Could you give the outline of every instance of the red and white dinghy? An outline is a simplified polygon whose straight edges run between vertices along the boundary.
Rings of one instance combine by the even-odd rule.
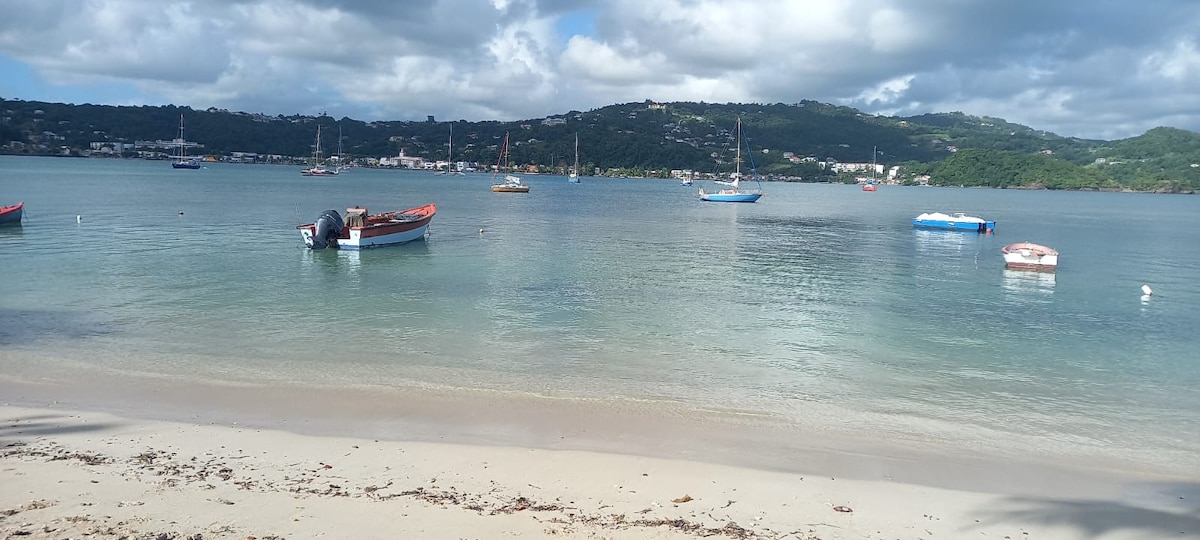
[[[1006,268],[1020,270],[1029,270],[1041,272],[1054,272],[1057,268],[1059,253],[1055,250],[1047,246],[1026,242],[1021,242],[1004,246],[1001,251],[1005,260]]]
[[[312,223],[298,226],[307,247],[314,249],[334,248],[349,249],[362,249],[401,244],[426,238],[431,220],[436,213],[436,205],[430,204],[406,210],[369,215],[366,208],[354,207],[346,209],[345,221],[336,210],[326,210]]]

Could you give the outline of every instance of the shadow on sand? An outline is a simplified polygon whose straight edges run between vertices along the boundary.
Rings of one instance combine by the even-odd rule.
[[[64,434],[76,433],[93,432],[115,427],[116,423],[93,423],[83,424],[77,419],[65,416],[51,415],[35,415],[21,417],[0,419],[0,449],[17,441]]]
[[[1030,498],[1012,498],[984,512],[984,522],[994,521],[1030,526],[1040,526],[1069,529],[1077,532],[1080,538],[1096,538],[1114,535],[1123,538],[1190,538],[1200,533],[1200,497],[1200,485],[1192,483],[1142,485],[1135,489],[1141,495],[1135,495],[1129,502],[1109,501],[1062,500]]]

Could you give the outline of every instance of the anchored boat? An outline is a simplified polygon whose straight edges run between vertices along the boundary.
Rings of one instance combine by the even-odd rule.
[[[754,181],[759,185],[757,192],[739,190],[739,185],[741,177],[740,169],[742,129],[742,123],[739,115],[735,129],[735,140],[737,144],[737,149],[735,161],[735,170],[730,181],[716,181],[716,183],[732,187],[729,189],[722,189],[716,192],[709,192],[703,189],[698,190],[700,200],[711,202],[743,202],[752,203],[757,201],[763,194],[759,180],[759,176],[751,163]]]
[[[919,227],[970,232],[989,233],[994,232],[995,222],[972,216],[968,216],[961,212],[949,214],[934,212],[932,213],[923,213],[913,219],[913,227]]]
[[[9,206],[4,206],[0,207],[0,224],[15,223],[19,224],[22,218],[23,212],[23,202],[18,202],[17,204]]]
[[[496,171],[493,175],[493,183],[490,189],[494,192],[528,193],[530,188],[529,185],[524,183],[520,177],[511,174],[509,139],[508,133],[506,132],[501,149]],[[503,174],[501,183],[496,181],[497,175]]]
[[[1029,270],[1041,272],[1054,272],[1057,266],[1059,254],[1056,250],[1046,246],[1027,242],[1020,242],[1005,246],[1001,250],[1005,260],[1006,268],[1017,270]]]
[[[429,225],[436,212],[436,207],[433,203],[423,206],[406,210],[376,214],[369,214],[366,208],[354,207],[346,209],[345,221],[336,210],[326,210],[312,223],[298,226],[306,246],[312,249],[323,249],[327,247],[337,249],[362,249],[401,244],[426,238]]]

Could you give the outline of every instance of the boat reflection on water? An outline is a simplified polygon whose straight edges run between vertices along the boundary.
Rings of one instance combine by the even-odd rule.
[[[396,267],[403,267],[417,260],[424,259],[430,252],[428,242],[411,242],[406,244],[366,250],[350,249],[330,249],[322,250],[304,249],[302,259],[305,267],[320,270],[334,275],[355,276],[361,271],[373,268]]]
[[[954,231],[931,229],[923,229],[913,228],[915,245],[918,250],[939,252],[946,251],[958,252],[969,246],[973,250],[979,249],[980,235],[969,235]]]
[[[0,238],[7,237],[19,237],[23,235],[23,226],[21,222],[17,222],[15,223],[11,223],[0,226]]]
[[[1003,269],[1003,286],[1006,291],[1017,294],[1053,294],[1056,281],[1056,274],[1052,273],[1005,269]]]

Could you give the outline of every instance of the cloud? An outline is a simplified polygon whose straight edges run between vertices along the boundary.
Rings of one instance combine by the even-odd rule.
[[[902,3],[879,0],[810,1],[788,0],[255,0],[0,0],[0,55],[28,66],[51,86],[135,88],[122,102],[163,103],[285,114],[322,112],[368,119],[522,119],[643,99],[704,101],[794,102],[811,98],[887,115],[953,111],[997,117],[1066,135],[1100,138],[1127,137],[1162,124],[1200,131],[1200,100],[1194,92],[1200,75],[1200,49],[1194,29],[1200,27],[1200,6],[1186,0],[1134,3],[1113,0],[1073,3],[914,0]],[[4,80],[0,74],[0,89],[34,87]],[[575,28],[584,34],[561,35]]]

